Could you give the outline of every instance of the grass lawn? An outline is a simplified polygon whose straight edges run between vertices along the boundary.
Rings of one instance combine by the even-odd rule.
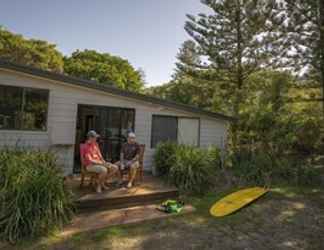
[[[323,249],[324,235],[324,189],[308,188],[277,187],[263,197],[255,203],[233,215],[220,219],[211,217],[208,212],[211,205],[230,190],[224,193],[214,194],[210,193],[201,198],[190,197],[189,201],[198,209],[195,213],[137,224],[110,227],[96,232],[84,233],[67,238],[58,237],[54,235],[37,241],[26,241],[16,246],[0,245],[0,249],[16,250],[21,249],[27,250],[44,249],[70,250],[75,249],[87,250],[110,249],[197,249],[201,250],[206,249],[255,249],[259,250],[266,249]]]

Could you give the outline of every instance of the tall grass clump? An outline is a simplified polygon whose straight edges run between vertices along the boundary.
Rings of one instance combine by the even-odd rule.
[[[220,161],[220,157],[219,150],[215,148],[205,149],[201,149],[196,147],[183,145],[179,145],[167,143],[162,143],[156,148],[155,159],[155,163],[157,162],[161,165],[158,167],[164,169],[163,174],[168,181],[178,187],[181,191],[186,192],[201,193],[208,190],[215,179]]]
[[[163,143],[159,143],[157,146],[154,157],[154,164],[156,168],[158,173],[161,176],[167,176],[172,166],[174,165],[175,161],[175,153],[177,149],[178,145],[176,143],[172,142],[165,142]]]
[[[62,173],[56,162],[55,157],[49,152],[15,150],[0,150],[0,233],[1,237],[11,242],[16,242],[23,238],[32,238],[47,233],[56,228],[58,228],[69,221],[73,213],[72,199],[71,194],[65,187]]]

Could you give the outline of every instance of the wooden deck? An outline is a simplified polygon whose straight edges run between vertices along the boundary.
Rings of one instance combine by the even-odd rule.
[[[94,192],[93,188],[89,187],[79,188],[80,183],[79,178],[74,178],[67,181],[68,186],[70,186],[75,196],[75,203],[79,212],[84,212],[113,209],[118,208],[123,208],[141,205],[153,204],[168,199],[173,199],[178,197],[178,191],[175,187],[165,184],[163,181],[156,177],[145,175],[142,183],[138,183],[132,188],[128,190],[125,186],[117,187],[111,184],[111,189],[99,194]]]

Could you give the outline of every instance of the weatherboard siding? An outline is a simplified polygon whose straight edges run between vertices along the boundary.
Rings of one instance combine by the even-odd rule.
[[[201,121],[200,128],[200,146],[205,148],[213,145],[217,145],[218,147],[222,148],[226,146],[227,136],[227,124],[223,122],[216,122],[213,120],[206,119],[202,119]]]
[[[151,170],[152,168],[154,150],[151,147],[151,123],[153,114],[179,116],[195,117],[200,118],[200,144],[203,148],[212,145],[223,146],[226,139],[227,131],[227,122],[191,113],[169,108],[164,106],[119,96],[115,96],[111,94],[100,91],[63,83],[12,71],[0,69],[0,85],[6,85],[47,89],[49,90],[49,100],[47,130],[46,132],[26,131],[0,130],[0,146],[13,146],[28,147],[44,149],[50,149],[57,154],[59,161],[64,168],[64,172],[68,174],[72,173],[74,154],[75,135],[78,104],[97,105],[127,108],[131,108],[135,109],[135,130],[138,142],[146,145],[144,164],[146,170]]]

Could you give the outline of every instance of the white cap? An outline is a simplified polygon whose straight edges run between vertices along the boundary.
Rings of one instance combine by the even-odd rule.
[[[87,134],[87,136],[88,138],[93,137],[91,138],[96,138],[100,137],[98,133],[97,135],[97,132],[93,130],[90,130]]]
[[[130,138],[136,138],[136,137],[135,133],[131,132],[128,134],[129,139]]]

